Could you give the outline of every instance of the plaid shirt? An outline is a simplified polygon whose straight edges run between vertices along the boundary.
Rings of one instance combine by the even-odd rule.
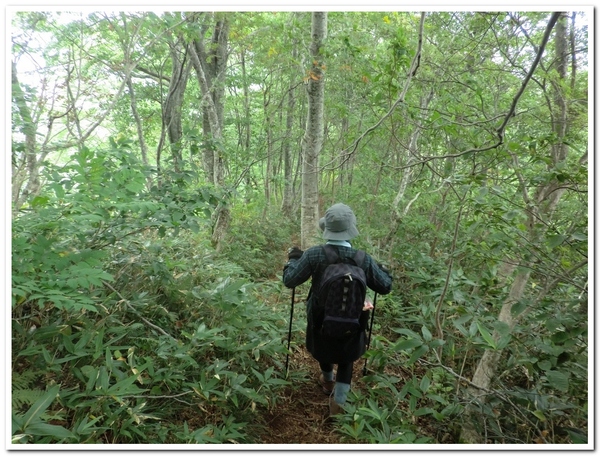
[[[288,261],[284,267],[283,274],[283,282],[286,287],[291,288],[295,287],[305,282],[312,276],[312,281],[311,290],[318,289],[322,275],[328,263],[325,253],[321,245],[308,248],[299,259],[292,259]],[[383,271],[369,254],[366,253],[362,268],[365,272],[367,281],[367,286],[371,289],[380,294],[387,294],[391,291],[392,279],[390,275]],[[357,250],[351,247],[333,245],[341,259],[353,258]],[[309,301],[312,294],[313,293],[309,293]]]

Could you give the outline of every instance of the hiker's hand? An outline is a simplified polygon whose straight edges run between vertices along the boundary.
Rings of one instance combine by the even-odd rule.
[[[288,259],[290,260],[294,259],[298,259],[303,256],[303,251],[299,248],[295,246],[288,249]]]

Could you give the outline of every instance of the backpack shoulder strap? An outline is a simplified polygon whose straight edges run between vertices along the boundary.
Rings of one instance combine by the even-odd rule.
[[[339,260],[339,256],[336,251],[331,245],[325,244],[322,246],[326,257],[328,262],[328,264],[333,264],[338,262]]]
[[[361,268],[362,268],[362,266],[366,256],[366,252],[362,250],[358,250],[355,255],[354,257],[354,261],[357,266]]]

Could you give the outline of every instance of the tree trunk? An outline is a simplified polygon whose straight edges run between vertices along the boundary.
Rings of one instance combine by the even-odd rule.
[[[149,165],[148,158],[148,150],[146,142],[144,137],[142,123],[137,107],[137,103],[136,99],[133,85],[131,75],[128,76],[127,83],[128,89],[130,97],[130,103],[133,117],[135,121],[136,129],[141,150],[142,160],[145,165]]]
[[[485,390],[489,390],[493,379],[497,374],[497,369],[500,364],[503,350],[496,350],[486,349],[478,364],[472,379],[472,384],[477,386],[467,388],[468,396],[481,402],[485,401]],[[511,309],[523,296],[527,284],[530,276],[530,270],[525,270],[517,274],[511,286],[509,294],[502,307],[497,320],[506,323],[512,331],[517,321],[512,315]],[[476,429],[471,420],[466,419],[464,423],[461,436],[464,443],[484,443],[480,434],[479,429]],[[497,342],[501,336],[496,332],[494,332],[494,340]]]
[[[39,163],[36,148],[36,128],[24,93],[18,80],[16,64],[12,61],[12,98],[18,108],[19,115],[23,124],[23,132],[25,136],[25,149],[24,153],[25,161],[25,169],[15,167],[16,161],[13,157],[13,180],[12,184],[13,206],[13,213],[18,212],[30,194],[36,194],[39,190],[40,185],[39,174]],[[26,188],[22,189],[23,182],[27,181],[25,187]]]
[[[295,76],[291,76],[288,88],[287,97],[286,123],[285,134],[282,145],[282,149],[284,173],[284,188],[281,208],[284,215],[289,218],[293,216],[293,203],[295,194],[294,187],[294,163],[291,145],[294,120],[294,111],[296,102],[295,89]],[[296,62],[298,59],[298,52],[297,39],[294,37],[292,45],[292,61]],[[300,13],[291,13],[293,18]]]
[[[206,53],[206,47],[201,37],[195,40],[188,48],[202,93],[202,106],[205,118],[205,135],[207,140],[205,153],[212,172],[212,182],[221,189],[224,185],[225,165],[221,150],[225,85],[224,83],[228,54],[227,48],[228,42],[229,24],[227,18],[224,14],[221,18],[217,18],[210,46],[210,52]],[[214,215],[212,242],[217,251],[221,248],[223,240],[229,226],[231,216],[226,196],[216,209]]]
[[[225,165],[222,153],[220,151],[220,143],[222,139],[223,117],[225,85],[224,81],[228,55],[227,47],[228,43],[229,23],[226,16],[216,19],[213,35],[208,47],[205,45],[202,37],[207,28],[204,24],[201,28],[201,38],[194,40],[189,48],[193,66],[195,68],[202,94],[203,125],[205,140],[204,149],[204,156],[207,173],[215,185],[220,186],[224,183],[224,169]]]
[[[163,121],[168,137],[174,164],[176,170],[180,170],[183,158],[182,155],[182,140],[183,136],[182,119],[182,105],[190,69],[189,61],[187,61],[184,49],[180,42],[175,43],[169,43],[172,66],[172,71],[168,93],[163,106]]]
[[[292,217],[292,208],[294,196],[293,175],[293,162],[291,148],[291,139],[294,116],[295,98],[292,81],[288,91],[288,100],[286,116],[286,130],[282,148],[283,148],[284,170],[284,187],[282,203],[282,211],[285,217]],[[293,58],[296,59],[297,55],[296,47],[294,47],[293,53]]]
[[[324,132],[323,116],[324,112],[324,63],[321,49],[327,34],[327,12],[313,12],[312,17],[312,41],[310,46],[312,66],[308,75],[308,112],[305,133],[303,141],[302,168],[301,234],[301,243],[303,250],[314,244],[318,231],[319,208],[318,203],[319,159],[320,152],[322,147]]]
[[[270,97],[269,86],[267,86],[263,92],[263,107],[266,141],[266,165],[263,167],[264,173],[263,179],[264,183],[264,190],[265,202],[264,211],[270,205],[271,193],[271,185],[274,175],[272,171],[273,137],[270,113],[269,112]]]

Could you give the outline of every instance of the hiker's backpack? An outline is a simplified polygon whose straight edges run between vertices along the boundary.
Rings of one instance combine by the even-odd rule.
[[[347,339],[360,331],[361,327],[359,322],[366,295],[366,276],[364,271],[361,267],[365,257],[365,251],[358,250],[353,259],[347,259],[345,263],[339,256],[334,248],[326,244],[323,248],[329,264],[324,271],[317,295],[317,304],[324,312],[324,318],[321,331],[324,336],[335,339]]]

